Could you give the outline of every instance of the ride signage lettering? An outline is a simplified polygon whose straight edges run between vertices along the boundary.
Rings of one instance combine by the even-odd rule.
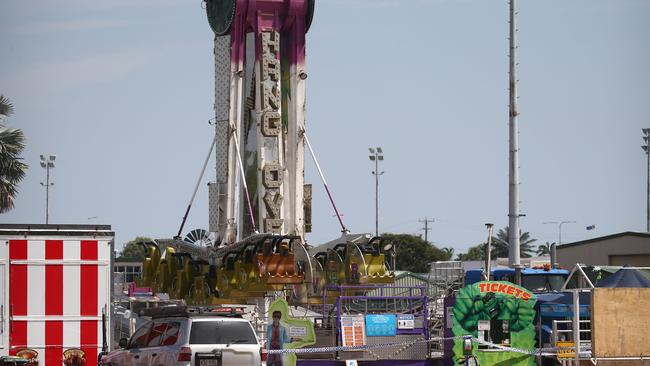
[[[492,282],[486,281],[478,284],[479,289],[481,293],[489,292],[496,293],[500,293],[505,295],[509,295],[523,300],[527,302],[528,300],[532,298],[532,293],[512,285],[506,283],[500,282]]]

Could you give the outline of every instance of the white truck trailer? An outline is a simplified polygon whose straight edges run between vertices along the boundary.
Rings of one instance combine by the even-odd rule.
[[[113,263],[113,233],[109,225],[44,225],[0,224],[0,356],[12,356],[18,353],[37,353],[39,365],[62,365],[66,357],[84,357],[87,365],[97,365],[98,353],[108,350],[110,335],[111,298]]]

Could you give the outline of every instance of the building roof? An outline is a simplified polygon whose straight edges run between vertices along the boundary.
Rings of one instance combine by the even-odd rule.
[[[556,249],[561,249],[576,246],[583,245],[606,240],[613,239],[626,236],[630,236],[646,238],[650,239],[650,233],[646,233],[636,232],[626,231],[628,232],[623,232],[615,234],[599,237],[589,239],[581,241],[570,243],[558,245]]]
[[[428,279],[429,274],[427,273],[415,273],[408,271],[404,271],[396,270],[397,271],[394,271],[396,280],[407,276],[415,278],[422,281],[429,282]]]

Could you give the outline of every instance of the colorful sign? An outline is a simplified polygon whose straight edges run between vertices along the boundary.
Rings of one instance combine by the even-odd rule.
[[[269,306],[268,313],[270,319],[274,311],[280,311],[281,315],[280,325],[286,328],[288,334],[292,342],[283,344],[283,348],[290,349],[302,348],[316,343],[316,337],[313,322],[308,318],[301,318],[293,317],[290,312],[288,303],[283,299],[277,299]],[[295,353],[285,353],[280,355],[282,361],[282,365],[287,366],[296,366],[297,358]]]
[[[461,336],[470,335],[475,338],[488,341],[503,346],[521,349],[535,349],[535,333],[533,321],[535,314],[534,306],[536,302],[536,296],[526,289],[508,282],[500,281],[484,281],[464,287],[458,292],[453,310],[452,325],[452,331],[455,336]],[[487,351],[478,348],[477,344],[473,341],[472,352],[480,365],[494,365],[498,364],[535,366],[535,360],[533,356],[516,352],[491,349]],[[464,359],[462,339],[456,339],[453,346],[454,364]]]
[[[371,314],[365,315],[366,331],[366,335],[370,337],[377,336],[396,336],[396,316],[393,314]]]
[[[365,333],[365,324],[363,315],[341,315],[341,328],[342,346],[362,346],[366,344]]]
[[[528,291],[517,286],[506,282],[502,282],[486,281],[478,284],[480,292],[484,293],[488,292],[505,294],[514,296],[516,298],[520,298],[527,301],[534,295]]]

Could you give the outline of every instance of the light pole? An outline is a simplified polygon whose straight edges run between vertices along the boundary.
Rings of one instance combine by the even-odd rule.
[[[647,156],[647,188],[647,226],[646,231],[650,233],[650,127],[642,129],[643,134],[643,138],[646,144],[641,146],[645,152]]]
[[[518,65],[516,55],[517,46],[516,5],[516,0],[510,0],[509,15],[510,22],[509,33],[509,141],[509,212],[508,210],[509,224],[508,238],[509,246],[509,267],[515,268],[515,281],[521,286],[520,277],[521,272],[520,253],[520,210],[520,200],[519,161],[518,154],[519,150],[518,127],[518,114],[517,78],[516,74]]]
[[[545,222],[542,224],[557,224],[559,228],[559,233],[558,244],[556,245],[561,245],[562,241],[561,242],[562,236],[562,225],[566,223],[576,223],[576,221],[559,221],[561,222],[555,221],[551,221],[549,222]]]
[[[379,180],[379,176],[384,174],[383,170],[379,173],[378,168],[379,161],[383,161],[384,158],[382,148],[378,147],[374,148],[370,147],[369,150],[370,153],[369,158],[370,160],[375,162],[375,169],[372,173],[375,177],[376,182],[375,187],[375,203],[376,209],[375,216],[376,232],[375,236],[379,236],[378,233],[378,219],[379,215],[378,204],[378,194]]]
[[[488,233],[488,236],[486,252],[486,260],[485,265],[486,277],[485,279],[489,281],[490,280],[491,264],[491,246],[492,236],[493,226],[495,226],[491,223],[486,223],[485,225],[487,229]]]
[[[54,168],[54,162],[56,158],[56,155],[40,155],[40,166],[46,169],[46,183],[39,183],[46,188],[46,224],[49,224],[49,187],[55,184],[50,182],[50,168]]]

